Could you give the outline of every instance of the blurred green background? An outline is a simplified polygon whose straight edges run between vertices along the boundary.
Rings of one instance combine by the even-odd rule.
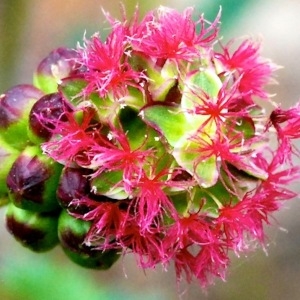
[[[34,254],[23,248],[9,236],[4,227],[4,209],[0,209],[1,224],[0,261],[0,299],[7,300],[71,300],[84,299],[99,300],[106,299],[139,300],[160,300],[179,299],[176,287],[174,269],[170,268],[168,272],[160,269],[143,272],[136,267],[134,258],[129,256],[115,264],[111,270],[105,272],[86,270],[76,266],[67,259],[59,247],[48,253],[42,254]],[[50,0],[46,1],[34,0],[0,0],[0,94],[13,85],[20,83],[30,83],[35,67],[52,49],[61,46],[75,47],[77,42],[81,42],[85,30],[88,36],[97,30],[105,35],[109,28],[101,12],[101,6],[114,16],[119,17],[119,1],[89,0]],[[271,92],[276,93],[275,100],[285,106],[291,105],[299,99],[300,91],[300,63],[298,57],[300,48],[299,15],[300,4],[298,0],[271,0],[257,1],[253,0],[151,1],[123,1],[129,16],[134,10],[135,4],[139,3],[141,15],[161,4],[182,10],[187,6],[195,6],[195,14],[204,12],[207,20],[213,20],[222,5],[222,27],[221,34],[224,42],[234,37],[246,36],[257,37],[263,41],[263,55],[271,59],[278,64],[285,67],[277,73],[277,79],[280,84],[271,88]],[[285,205],[283,210],[276,215],[275,227],[269,228],[268,255],[261,249],[254,253],[250,253],[245,257],[237,258],[233,256],[232,265],[229,270],[226,284],[218,281],[204,293],[196,283],[189,286],[183,285],[184,294],[180,295],[182,299],[233,300],[237,299],[252,300],[279,300],[284,299],[295,300],[299,299],[300,289],[300,201],[295,199]],[[287,228],[288,232],[279,227]]]

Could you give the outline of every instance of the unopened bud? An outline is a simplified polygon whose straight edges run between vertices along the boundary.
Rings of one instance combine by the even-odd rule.
[[[0,97],[0,134],[7,143],[14,147],[19,149],[23,149],[28,142],[27,131],[28,120],[28,116],[29,112],[33,105],[37,100],[43,96],[42,92],[33,86],[24,84],[25,85],[18,85],[12,88],[2,95]]]
[[[31,211],[25,210],[18,208],[11,203],[8,207],[6,215],[6,225],[9,232],[24,246],[36,252],[43,252],[47,251],[51,249],[58,244],[57,229],[58,218],[57,213],[38,213]]]
[[[91,224],[90,222],[84,221],[73,217],[63,210],[59,218],[58,229],[58,235],[63,249],[67,256],[74,262],[84,267],[89,268],[105,270],[111,267],[116,261],[119,257],[117,250],[108,250],[104,251],[100,250],[96,250],[89,246],[84,243],[85,238],[90,228]]]
[[[70,76],[76,70],[74,59],[77,55],[77,53],[75,50],[61,47],[50,52],[46,58],[41,61],[34,75],[34,84],[46,93],[52,93],[57,91],[57,87],[63,78]]]
[[[12,166],[7,178],[7,183],[10,198],[15,205],[20,208],[41,212],[53,211],[58,209],[59,207],[56,197],[56,190],[62,166],[47,156],[41,153],[41,150],[37,147],[33,146],[29,146],[20,154]]]

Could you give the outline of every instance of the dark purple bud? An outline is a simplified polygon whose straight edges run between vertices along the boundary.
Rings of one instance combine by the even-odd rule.
[[[7,143],[16,148],[21,149],[25,146],[28,141],[27,135],[28,117],[29,112],[36,101],[44,95],[40,90],[31,85],[22,84],[24,85],[18,85],[12,88],[5,93],[0,96],[0,133],[3,138]]]
[[[49,157],[41,153],[41,151],[38,147],[32,146],[28,146],[18,157],[12,166],[6,181],[9,192],[9,196],[12,202],[19,208],[42,212],[53,211],[59,209],[59,205],[56,198],[56,191],[62,167],[61,165],[55,162]]]
[[[90,192],[90,187],[89,180],[87,176],[91,171],[87,169],[79,168],[73,168],[65,167],[62,172],[61,175],[57,190],[57,198],[60,205],[64,208],[70,211],[74,212],[78,212],[79,207],[70,205],[71,201],[75,199],[81,198],[83,196],[87,196]]]
[[[96,250],[89,246],[84,243],[85,238],[90,228],[91,224],[90,222],[84,221],[73,217],[63,210],[59,218],[58,227],[58,234],[61,245],[64,251],[69,258],[74,262],[84,267],[89,268],[105,270],[111,267],[116,261],[120,256],[117,250],[112,250],[104,251]]]
[[[34,75],[34,85],[41,89],[46,93],[52,93],[57,91],[58,83],[59,85],[62,79],[68,77],[77,73],[78,67],[76,61],[77,53],[75,50],[61,47],[49,53],[47,57],[41,61]]]
[[[29,126],[28,135],[32,142],[38,143],[49,140],[51,138],[52,134],[51,130],[55,129],[55,124],[58,120],[62,121],[66,120],[64,113],[72,111],[71,104],[62,97],[60,93],[53,93],[44,96],[37,101],[33,106],[29,114]]]
[[[44,213],[39,213],[22,209],[16,207],[11,203],[8,207],[6,214],[6,225],[8,230],[15,238],[18,241],[24,246],[36,252],[44,252],[50,250],[59,243],[57,232],[58,218],[57,212],[56,214]]]

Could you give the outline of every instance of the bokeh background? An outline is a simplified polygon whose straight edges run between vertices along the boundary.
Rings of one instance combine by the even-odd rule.
[[[128,256],[114,265],[110,270],[105,272],[86,270],[71,263],[64,255],[59,247],[45,254],[35,254],[21,247],[5,230],[4,221],[5,210],[0,208],[0,300],[68,300],[87,299],[92,300],[123,299],[163,300],[182,299],[233,300],[237,299],[250,300],[279,300],[283,299],[296,300],[300,298],[300,199],[295,199],[285,204],[284,208],[275,216],[274,227],[268,228],[269,236],[267,253],[261,249],[240,258],[233,257],[226,282],[218,281],[204,293],[197,284],[183,285],[183,293],[179,296],[176,288],[174,271],[171,267],[167,273],[160,268],[143,272],[137,268],[133,257]],[[84,31],[88,36],[99,30],[105,37],[109,27],[102,14],[101,7],[116,17],[120,17],[118,0],[63,0],[0,0],[0,94],[13,85],[19,83],[31,83],[32,75],[38,63],[53,49],[60,46],[76,47],[77,41],[82,42]],[[300,20],[299,16],[300,0],[266,0],[262,1],[248,0],[173,0],[123,1],[129,16],[134,10],[135,4],[139,3],[141,14],[160,5],[168,6],[182,10],[187,6],[195,6],[195,14],[204,12],[207,19],[213,20],[222,5],[222,34],[224,43],[233,37],[251,36],[263,40],[263,55],[284,67],[277,72],[277,80],[280,84],[272,87],[270,91],[275,94],[274,99],[285,107],[294,103],[300,98]]]

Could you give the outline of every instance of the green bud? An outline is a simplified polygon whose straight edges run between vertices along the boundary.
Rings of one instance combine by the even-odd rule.
[[[57,229],[58,217],[56,212],[55,214],[49,213],[38,213],[31,211],[25,210],[18,208],[11,203],[7,208],[6,217],[6,225],[8,230],[15,238],[18,241],[24,246],[36,252],[44,252],[50,250],[58,244]]]
[[[43,96],[43,93],[32,85],[27,85],[18,85],[12,88],[5,93],[0,96],[0,134],[5,141],[12,146],[18,149],[23,149],[28,143],[27,131],[28,123],[28,118],[29,112],[36,101]]]
[[[78,53],[75,50],[62,47],[54,50],[44,59],[40,63],[34,75],[34,85],[46,93],[53,93],[57,91],[58,84],[62,81],[60,80],[74,74],[76,68],[74,59]]]
[[[58,234],[61,245],[63,249],[66,254],[72,261],[81,266],[88,268],[96,269],[105,270],[111,267],[116,261],[119,257],[117,250],[102,251],[93,249],[92,247],[88,246],[84,243],[85,238],[90,228],[91,223],[80,219],[77,219],[68,214],[64,209],[59,217],[58,228]]]

